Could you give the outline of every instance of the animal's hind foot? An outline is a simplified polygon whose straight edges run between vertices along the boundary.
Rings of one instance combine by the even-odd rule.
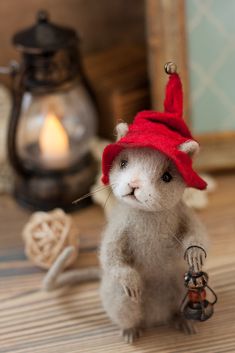
[[[131,344],[137,339],[141,336],[141,330],[138,328],[128,328],[130,329],[126,329],[122,330],[122,335],[123,337],[125,342],[129,344]]]
[[[181,316],[176,316],[174,320],[174,326],[176,329],[181,331],[185,333],[186,334],[190,335],[195,334],[198,332],[197,328],[194,323],[190,320],[188,320]]]

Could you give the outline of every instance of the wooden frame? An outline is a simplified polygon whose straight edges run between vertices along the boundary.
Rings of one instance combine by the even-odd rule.
[[[164,72],[164,64],[169,61],[174,61],[177,65],[180,72],[185,93],[184,106],[185,115],[188,116],[188,102],[189,100],[187,94],[189,85],[187,65],[187,60],[185,42],[186,44],[184,13],[184,0],[146,0],[146,15],[147,35],[148,57],[149,73],[151,88],[152,105],[154,109],[161,110],[164,98],[165,84],[167,80],[167,76]]]
[[[189,77],[188,69],[187,46],[185,18],[185,0],[146,0],[146,14],[147,36],[148,55],[149,73],[151,85],[151,90],[152,104],[154,109],[161,109],[164,97],[165,84],[167,79],[163,73],[163,66],[165,62],[170,61],[176,62],[182,79],[184,90],[184,110],[186,118],[190,116]],[[211,171],[223,169],[235,168],[235,132],[228,132],[210,133],[197,135],[195,136],[201,145],[201,152],[195,164],[198,169],[205,171]]]

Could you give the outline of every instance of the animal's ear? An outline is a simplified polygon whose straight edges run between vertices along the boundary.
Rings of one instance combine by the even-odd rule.
[[[128,125],[129,124],[122,122],[118,124],[117,125],[115,129],[117,134],[117,140],[118,140],[126,135],[128,131]]]
[[[189,140],[185,142],[178,146],[178,149],[183,152],[187,153],[191,158],[195,157],[198,153],[200,148],[198,143],[196,141],[192,140]]]

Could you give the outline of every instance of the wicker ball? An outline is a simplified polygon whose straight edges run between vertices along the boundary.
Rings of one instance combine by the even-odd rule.
[[[49,269],[63,249],[68,246],[73,246],[77,250],[79,243],[78,232],[72,223],[72,220],[70,216],[66,215],[64,211],[60,209],[56,209],[49,212],[35,212],[30,218],[28,222],[25,226],[22,233],[25,244],[25,252],[27,257],[38,266],[45,269]],[[78,251],[73,251],[68,259],[64,267],[68,267],[74,263],[78,255]]]

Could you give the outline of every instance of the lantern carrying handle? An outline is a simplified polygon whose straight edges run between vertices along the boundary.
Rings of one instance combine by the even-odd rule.
[[[11,117],[9,122],[7,143],[8,147],[8,157],[11,164],[14,168],[19,174],[29,174],[29,171],[25,172],[24,168],[23,168],[19,157],[17,153],[16,138],[17,130],[19,121],[18,118],[21,108],[22,99],[23,93],[23,87],[24,87],[22,83],[24,79],[25,74],[25,70],[22,70],[22,72],[18,74],[18,71],[12,72],[13,82],[12,93],[12,97],[13,101]]]
[[[210,286],[206,285],[206,289],[207,287],[214,296],[214,300],[211,304],[213,305],[216,304],[217,300],[218,302],[218,298],[216,294],[212,288]]]
[[[11,90],[13,103],[12,108],[11,118],[9,122],[7,144],[8,142],[8,157],[13,167],[20,173],[24,172],[16,152],[16,134],[18,122],[17,118],[20,110],[21,104],[21,100],[23,92],[22,89],[22,79],[24,76],[24,71],[21,75],[17,75],[20,73],[20,64],[15,60],[10,61],[8,66],[0,66],[0,75],[7,75],[11,77],[12,81],[12,86]]]
[[[188,250],[192,249],[193,248],[197,248],[203,251],[206,259],[207,255],[206,251],[202,246],[196,245],[192,245],[188,247],[187,247],[184,253],[184,260],[186,260],[186,258]]]
[[[19,66],[20,66],[18,62],[13,60],[11,61],[10,62],[8,66],[0,66],[0,74],[3,75],[9,75],[13,77],[19,72]]]
[[[7,75],[11,77],[12,81],[12,86],[11,91],[13,104],[12,105],[12,110],[11,117],[9,122],[8,131],[8,137],[7,141],[8,145],[8,157],[12,165],[19,174],[24,173],[24,171],[19,160],[18,156],[16,152],[16,134],[18,122],[17,118],[20,110],[21,104],[21,99],[23,94],[22,85],[22,80],[24,76],[24,70],[20,76],[20,64],[15,60],[10,61],[8,66],[0,66],[0,75]]]

